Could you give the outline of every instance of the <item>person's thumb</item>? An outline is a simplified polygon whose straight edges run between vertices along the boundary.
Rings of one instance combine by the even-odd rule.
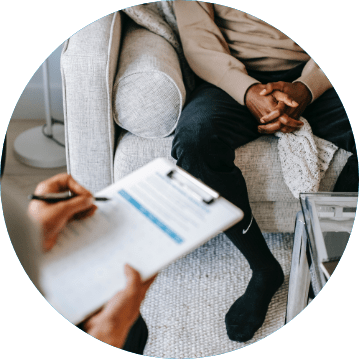
[[[127,280],[126,287],[133,288],[135,288],[139,287],[142,281],[141,282],[141,277],[138,271],[137,271],[129,265],[127,264],[125,264],[125,269],[124,267],[125,273],[125,275]]]

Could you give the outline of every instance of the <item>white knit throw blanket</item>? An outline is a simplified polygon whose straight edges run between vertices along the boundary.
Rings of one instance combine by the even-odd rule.
[[[313,134],[309,123],[302,116],[300,119],[304,124],[300,129],[291,133],[286,133],[278,132],[274,135],[279,138],[278,143],[278,148],[284,181],[294,196],[299,199],[299,194],[305,192],[318,192],[320,183],[335,153],[338,148],[332,143],[317,137]]]
[[[294,197],[298,198],[301,192],[318,192],[320,182],[332,159],[337,147],[329,142],[314,136],[309,124],[305,119],[301,118],[304,123],[303,127],[295,132],[286,134],[279,132],[275,134],[279,139],[278,143],[278,147],[282,170],[285,182],[291,191]],[[174,48],[178,54],[185,84],[188,91],[192,90],[194,86],[194,80],[193,73],[189,67],[185,58],[183,52],[178,35],[178,30],[173,9],[172,2],[168,1],[162,1],[158,2],[132,7],[122,10],[139,25],[144,27],[167,40]]]

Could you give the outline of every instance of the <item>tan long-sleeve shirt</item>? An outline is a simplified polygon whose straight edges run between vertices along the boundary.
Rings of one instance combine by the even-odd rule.
[[[312,102],[332,86],[327,78],[315,62],[293,41],[277,29],[254,17],[238,10],[219,5],[201,2],[187,1],[174,1],[174,9],[185,56],[191,68],[198,76],[206,81],[215,85],[225,91],[241,104],[244,105],[244,97],[247,89],[258,81],[248,75],[247,69],[262,71],[274,71],[287,70],[306,62],[305,66],[300,77],[296,80],[305,84],[312,93]]]

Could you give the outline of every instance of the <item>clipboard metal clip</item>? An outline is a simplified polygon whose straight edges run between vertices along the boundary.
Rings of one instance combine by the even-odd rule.
[[[218,193],[195,178],[180,168],[175,169],[168,172],[167,176],[178,183],[184,190],[194,197],[208,205],[212,203],[221,196]]]

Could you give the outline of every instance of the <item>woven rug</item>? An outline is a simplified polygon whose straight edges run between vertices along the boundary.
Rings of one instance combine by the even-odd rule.
[[[243,294],[251,277],[251,271],[244,257],[224,234],[220,234],[193,252],[177,261],[161,272],[147,294],[146,298],[141,308],[141,312],[148,326],[149,336],[145,350],[143,355],[161,358],[196,358],[217,355],[238,349],[262,339],[280,328],[284,325],[286,309],[288,286],[293,240],[293,234],[274,233],[264,235],[270,249],[281,265],[285,275],[285,282],[272,299],[264,324],[257,332],[253,339],[245,343],[239,343],[231,341],[227,337],[224,319],[226,313],[234,301]]]

